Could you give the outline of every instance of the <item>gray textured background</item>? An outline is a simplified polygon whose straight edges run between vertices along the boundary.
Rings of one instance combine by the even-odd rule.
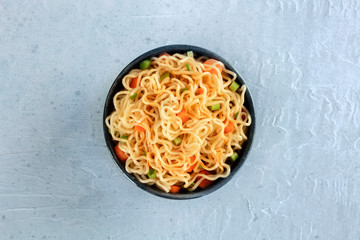
[[[0,164],[0,225],[1,239],[242,239],[360,239],[360,57],[360,2],[355,0],[315,0],[237,1],[123,1],[107,0],[102,3],[82,0],[71,1],[0,0]],[[257,115],[257,131],[252,150],[245,164],[232,180],[220,190],[205,197],[188,201],[173,201],[153,196],[135,187],[118,169],[105,146],[102,129],[102,111],[107,92],[114,79],[126,64],[144,52],[157,47],[175,43],[185,43],[207,48],[220,54],[239,70],[252,93]]]

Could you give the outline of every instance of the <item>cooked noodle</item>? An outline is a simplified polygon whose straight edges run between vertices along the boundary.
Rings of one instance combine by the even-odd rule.
[[[166,192],[170,192],[171,186],[175,185],[193,192],[205,178],[212,181],[220,178],[225,178],[230,174],[231,168],[227,160],[237,149],[241,149],[243,142],[247,140],[246,129],[251,123],[251,117],[244,105],[245,85],[243,85],[235,92],[229,90],[229,86],[236,78],[236,74],[228,69],[220,62],[210,65],[204,64],[205,56],[196,59],[185,54],[168,55],[150,58],[151,66],[144,70],[136,69],[132,70],[121,80],[125,89],[115,94],[113,101],[115,110],[106,118],[106,122],[113,139],[120,144],[116,145],[128,156],[125,165],[126,172],[133,174],[140,182],[151,185],[155,185]],[[184,109],[190,118],[185,123],[177,114]],[[235,129],[229,133],[224,133],[224,129],[231,121]],[[150,178],[148,172],[152,169],[156,170],[156,178]],[[209,110],[210,106],[220,103],[220,110]],[[131,81],[137,77],[137,84],[135,88],[130,87]],[[179,137],[183,140],[180,145],[176,145],[173,140]],[[165,72],[169,72],[171,76],[161,80],[160,78]],[[146,130],[140,132],[135,130],[135,126],[140,126]],[[212,174],[199,173],[204,170]],[[187,170],[193,166],[192,172]],[[202,94],[197,90],[202,88]],[[195,159],[190,158],[195,155]],[[123,138],[123,134],[127,139]]]

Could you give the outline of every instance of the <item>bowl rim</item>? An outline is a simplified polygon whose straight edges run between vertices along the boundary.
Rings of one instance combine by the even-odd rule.
[[[115,162],[127,178],[139,188],[147,192],[156,196],[169,199],[182,200],[193,199],[201,197],[211,193],[223,186],[235,175],[243,164],[251,148],[255,132],[256,123],[254,106],[248,86],[244,81],[238,71],[221,56],[211,51],[201,47],[184,44],[175,44],[155,48],[144,53],[137,57],[123,68],[123,69],[114,80],[107,94],[104,106],[103,115],[103,126],[104,136],[107,147]],[[138,65],[142,60],[151,58],[165,52],[170,54],[187,52],[188,51],[193,51],[194,55],[203,56],[216,59],[222,62],[226,68],[236,73],[237,76],[236,81],[246,85],[245,102],[244,104],[247,108],[251,115],[252,122],[247,131],[248,140],[244,144],[242,149],[238,153],[240,157],[234,164],[234,167],[231,166],[231,171],[228,177],[218,179],[211,185],[207,188],[192,192],[182,193],[167,193],[153,186],[144,184],[138,181],[135,176],[127,172],[123,163],[118,160],[113,149],[112,143],[114,142],[107,128],[105,121],[106,117],[114,110],[108,110],[113,108],[113,96],[118,92],[119,84],[122,86],[122,78]]]

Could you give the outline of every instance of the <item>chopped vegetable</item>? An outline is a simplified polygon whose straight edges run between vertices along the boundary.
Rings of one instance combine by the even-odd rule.
[[[192,172],[196,164],[195,162],[194,164],[194,162],[196,158],[197,157],[194,156],[190,157],[190,162],[193,164],[191,165],[190,166],[185,172]]]
[[[180,191],[181,189],[181,187],[180,186],[172,185],[170,190],[168,191],[171,193],[176,193]]]
[[[204,88],[199,87],[197,91],[198,94],[203,94],[204,92]],[[208,93],[210,90],[210,89],[208,85],[204,85],[204,86],[207,90]]]
[[[188,51],[187,54],[188,57],[190,57],[194,58],[194,55],[192,51]]]
[[[132,95],[131,94],[130,99],[135,99],[137,97],[137,93],[136,93]]]
[[[135,125],[135,130],[138,132],[144,132],[147,130],[141,126],[137,125]]]
[[[215,111],[220,109],[220,103],[216,104],[215,104],[209,107],[211,109],[209,110]]]
[[[197,94],[203,94],[204,93],[204,89],[200,88],[198,89],[197,90]]]
[[[204,179],[198,186],[201,188],[205,188],[211,185],[212,183],[213,182],[207,179]]]
[[[152,179],[155,179],[156,177],[156,170],[152,168],[151,168],[148,173],[148,177]]]
[[[209,59],[205,61],[204,64],[211,65],[215,64],[217,62],[219,62],[217,60],[213,59]],[[216,69],[212,68],[205,71],[209,72],[213,74],[217,74],[217,73]],[[214,66],[219,69],[220,73],[222,72],[222,68],[220,64],[217,64]]]
[[[229,87],[230,90],[234,92],[241,86],[236,82],[234,81]]]
[[[186,68],[189,70],[187,71],[191,71],[190,65],[188,64],[186,64]]]
[[[185,172],[192,172],[195,166],[195,164],[194,164],[190,166]]]
[[[201,169],[205,169],[199,164],[198,168]]]
[[[239,113],[239,111],[238,111],[235,116],[235,121]]]
[[[183,124],[184,123],[188,120],[189,120],[190,116],[189,115],[186,111],[187,110],[182,109],[184,110],[181,110],[178,114],[177,112],[177,116],[181,118]]]
[[[146,152],[144,151],[143,150],[141,154],[144,156],[146,156]]]
[[[138,79],[138,77],[135,77],[134,79],[133,77],[130,83],[130,87],[132,88],[136,88]]]
[[[119,148],[119,144],[117,144],[114,149],[116,155],[119,159],[121,162],[125,162],[127,160],[128,156]]]
[[[160,81],[161,81],[169,77],[170,77],[170,73],[168,72],[164,72],[160,77]]]
[[[237,153],[235,151],[234,154],[230,157],[232,161],[236,161],[239,157]]]
[[[200,88],[200,86],[197,91],[198,94],[203,94],[205,92],[204,88]],[[207,90],[208,93],[210,90],[210,88],[206,85],[204,85]]]
[[[169,56],[171,55],[165,52],[161,54],[160,53],[159,57],[164,56]]]
[[[181,144],[182,140],[182,138],[180,137],[176,137],[173,141],[173,143],[177,146],[179,146]]]
[[[233,123],[229,121],[228,125],[224,128],[224,133],[229,133],[234,131],[234,127]]]
[[[140,69],[144,70],[150,67],[151,63],[150,60],[145,60],[141,62],[140,65]]]
[[[181,89],[180,93],[181,91],[181,93],[189,89],[185,87],[186,88]]]
[[[211,185],[212,183],[212,181],[204,178],[204,180],[202,177],[198,177],[197,180],[197,181],[201,181],[199,180],[203,179],[199,185],[197,185],[201,188],[205,188]],[[205,171],[207,170],[203,170],[199,173],[206,175],[211,175],[211,172]]]
[[[123,139],[127,139],[129,138],[125,135],[121,135],[123,136],[121,136],[119,137]],[[124,141],[122,141],[122,143],[127,143]]]

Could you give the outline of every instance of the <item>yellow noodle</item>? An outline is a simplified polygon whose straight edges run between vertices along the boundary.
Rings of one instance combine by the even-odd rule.
[[[228,69],[220,62],[215,63],[221,65],[222,72],[214,65],[205,65],[206,56],[195,59],[182,54],[175,54],[171,56],[151,57],[151,67],[145,70],[135,69],[131,70],[122,80],[125,89],[117,93],[113,98],[114,110],[106,119],[106,123],[114,140],[119,142],[118,147],[129,156],[125,164],[126,171],[134,175],[141,182],[150,185],[154,185],[168,193],[172,185],[177,185],[190,191],[195,190],[203,179],[214,180],[227,177],[230,173],[230,165],[225,162],[247,139],[246,130],[251,123],[251,116],[243,104],[246,88],[244,84],[236,93],[227,89],[236,78],[236,74]],[[183,108],[191,117],[184,124],[178,114]],[[234,132],[224,134],[224,129],[230,120],[234,125]],[[134,77],[138,77],[137,88],[130,88],[130,82]],[[194,163],[190,161],[190,156],[195,156],[195,166],[192,172],[185,172]],[[221,106],[219,110],[211,111],[208,107],[219,102]],[[147,176],[151,168],[156,170],[156,178],[152,179]],[[178,147],[172,142],[177,137],[182,137],[182,142]],[[169,72],[172,76],[161,81],[160,76],[165,72]],[[138,133],[135,129],[136,124],[142,127],[147,131]],[[199,173],[203,170],[211,171],[210,176]],[[204,90],[203,94],[195,93],[200,87]],[[217,74],[211,74],[208,69],[215,69]],[[129,97],[137,92],[135,100]],[[126,135],[128,139],[121,138],[122,135]],[[187,63],[190,67],[191,71],[186,68]],[[234,119],[237,112],[239,112],[238,117]],[[189,89],[181,92],[185,88]],[[198,181],[198,177],[203,177]]]

